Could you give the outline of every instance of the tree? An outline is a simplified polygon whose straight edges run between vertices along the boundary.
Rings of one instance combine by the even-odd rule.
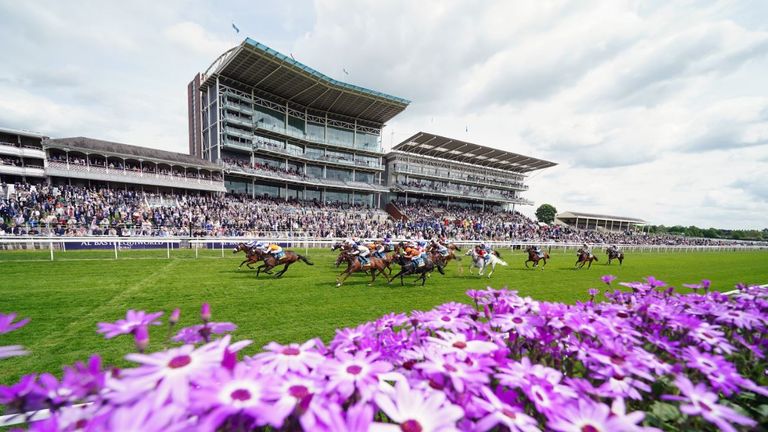
[[[543,204],[537,209],[535,214],[539,222],[543,222],[549,224],[553,222],[557,213],[557,211],[555,207],[549,204]]]

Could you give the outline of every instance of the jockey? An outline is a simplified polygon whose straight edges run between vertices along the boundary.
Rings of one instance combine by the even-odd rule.
[[[386,248],[386,247],[383,241],[375,240],[369,246],[369,247],[373,252],[373,256],[377,258],[381,259],[385,258]]]
[[[270,254],[278,261],[282,258],[285,254],[282,247],[275,243],[273,243],[266,246],[266,248],[262,250]]]
[[[540,246],[539,245],[535,245],[534,248],[534,252],[539,258],[543,258],[544,256],[544,254]]]
[[[419,249],[414,242],[409,242],[405,248],[404,253],[405,251],[405,256],[415,263],[417,267],[422,267],[425,263],[422,257],[422,253]]]
[[[249,249],[261,249],[263,246],[263,242],[253,240],[246,243],[245,242],[245,246]]]
[[[490,259],[490,254],[481,246],[484,246],[480,244],[476,246],[475,247],[475,254],[479,257],[486,261]]]
[[[360,262],[361,266],[365,266],[369,264],[368,256],[370,255],[370,250],[367,246],[363,244],[358,244],[352,252],[352,255],[357,256]]]
[[[432,239],[431,244],[432,248],[438,252],[441,256],[446,257],[450,254],[449,253],[448,249],[444,244],[440,243],[437,239]]]
[[[480,249],[485,252],[482,256],[486,261],[490,260],[491,254],[493,253],[492,249],[490,245],[486,243],[481,243],[480,245]]]
[[[611,245],[609,248],[609,252],[611,252],[615,254],[618,254],[620,252],[617,246],[615,245]]]
[[[592,252],[588,244],[586,243],[584,243],[582,247],[583,252],[586,254],[588,258],[592,258]]]

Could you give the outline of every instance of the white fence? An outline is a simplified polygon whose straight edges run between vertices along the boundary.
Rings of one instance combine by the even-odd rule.
[[[92,251],[90,259],[118,259],[149,255],[153,258],[192,257],[196,258],[217,256],[226,257],[238,243],[254,240],[275,242],[287,247],[296,249],[327,248],[344,239],[336,238],[315,239],[311,238],[244,238],[240,237],[218,238],[160,237],[0,237],[0,260],[30,258],[22,256],[24,251],[34,252],[32,259],[44,259],[69,258],[62,255],[75,251]],[[759,250],[768,251],[768,244],[758,245],[741,244],[721,246],[671,245],[617,245],[625,252],[678,252],[683,253],[717,251],[746,251]],[[493,248],[508,249],[523,249],[530,245],[538,245],[549,252],[563,252],[574,251],[580,247],[581,243],[553,243],[506,241],[487,241]],[[475,245],[479,241],[464,241],[458,240],[453,242],[461,247]],[[592,244],[592,250],[597,253],[602,253],[607,246],[603,244]],[[135,254],[130,252],[135,250],[152,251],[151,254]],[[72,258],[78,258],[77,254],[72,254]],[[394,238],[393,242],[400,241]]]

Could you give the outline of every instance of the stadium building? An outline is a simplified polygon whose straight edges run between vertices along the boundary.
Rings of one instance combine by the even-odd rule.
[[[386,176],[390,191],[389,199],[407,204],[422,201],[483,208],[492,207],[513,209],[515,205],[532,205],[532,202],[522,197],[522,193],[529,189],[525,182],[526,176],[531,172],[557,165],[552,162],[424,132],[420,132],[393,147],[392,151],[386,155]]]
[[[384,168],[381,130],[385,123],[405,109],[410,102],[404,99],[338,81],[249,38],[223,54],[205,72],[196,76],[188,86],[189,138],[190,154],[224,166],[226,191],[254,196],[343,202],[380,206],[382,194],[389,192],[383,181]]]
[[[4,128],[0,127],[0,181],[5,183],[26,182],[38,182],[46,176],[44,169],[46,156],[42,146],[43,135],[37,133]]]
[[[646,220],[630,217],[614,216],[579,212],[568,211],[559,213],[555,216],[555,223],[569,226],[581,229],[609,231],[624,231],[641,227],[647,224]]]

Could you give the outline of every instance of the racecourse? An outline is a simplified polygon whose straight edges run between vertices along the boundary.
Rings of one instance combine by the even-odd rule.
[[[728,291],[737,283],[768,284],[768,252],[629,253],[623,265],[606,265],[604,253],[597,253],[601,260],[590,269],[574,270],[575,254],[555,253],[544,271],[525,269],[522,264],[526,257],[521,251],[500,250],[509,267],[499,267],[491,280],[458,272],[457,262],[450,263],[445,276],[434,273],[424,287],[414,286],[408,279],[404,287],[381,280],[368,287],[369,276],[353,275],[342,288],[335,288],[335,277],[339,271],[332,266],[336,256],[325,249],[309,249],[308,256],[316,265],[294,264],[282,279],[261,276],[257,279],[252,271],[235,269],[244,256],[207,252],[196,259],[191,251],[175,251],[169,260],[165,251],[143,251],[121,252],[121,260],[109,259],[111,251],[88,251],[68,252],[51,263],[44,252],[0,252],[0,311],[31,318],[31,322],[20,330],[0,336],[0,345],[22,344],[32,353],[28,356],[4,360],[0,373],[0,384],[14,383],[21,374],[46,371],[58,372],[62,365],[85,359],[93,352],[101,352],[107,364],[126,364],[120,359],[134,347],[128,337],[107,341],[95,333],[97,321],[114,321],[124,316],[127,308],[169,312],[176,307],[182,308],[181,326],[198,324],[200,303],[211,303],[214,321],[230,321],[239,325],[234,337],[255,341],[245,352],[253,353],[270,341],[297,342],[316,337],[329,341],[336,329],[356,325],[388,313],[427,309],[448,301],[469,302],[464,291],[489,286],[496,288],[508,287],[537,299],[572,303],[588,299],[587,289],[605,287],[599,277],[608,273],[618,276],[617,282],[636,281],[651,274],[675,286],[710,279],[715,290]],[[152,327],[150,351],[164,345],[168,327]],[[466,268],[470,261],[466,257],[461,264]]]

